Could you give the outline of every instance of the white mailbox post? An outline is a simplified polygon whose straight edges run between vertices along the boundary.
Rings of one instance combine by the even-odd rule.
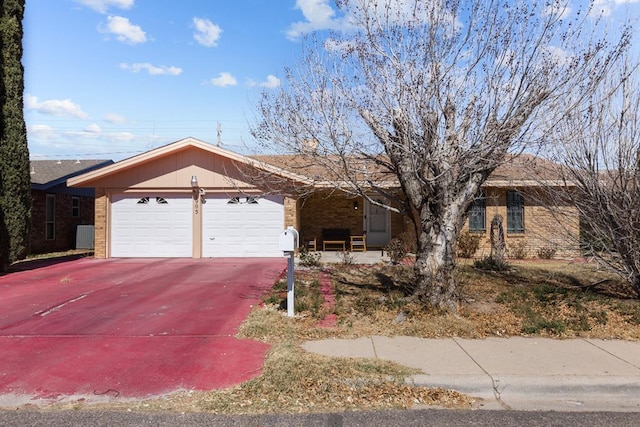
[[[283,251],[285,257],[288,257],[287,272],[287,311],[288,317],[294,317],[294,261],[295,251],[298,247],[299,237],[298,232],[291,226],[290,226],[279,235],[279,250]]]

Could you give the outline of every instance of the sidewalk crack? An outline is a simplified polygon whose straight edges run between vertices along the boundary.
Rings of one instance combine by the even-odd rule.
[[[376,359],[379,359],[376,348],[373,335],[370,338],[374,355]]]
[[[492,385],[492,390],[497,402],[506,410],[511,410],[512,408],[505,402],[501,398],[501,394],[504,389],[500,387],[500,380],[495,378],[477,362],[465,348],[454,338],[451,338],[456,344],[476,365],[490,378]]]
[[[628,365],[640,370],[640,366],[638,366],[620,357],[615,354],[596,344],[588,340],[589,339],[582,338],[583,341],[610,355],[611,356],[623,362]]]

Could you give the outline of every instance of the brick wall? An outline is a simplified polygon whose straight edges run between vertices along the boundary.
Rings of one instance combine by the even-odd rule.
[[[298,201],[295,199],[289,197],[285,197],[284,201],[284,205],[285,219],[284,217],[285,224],[285,228],[289,226],[293,226],[296,230],[300,230],[300,226],[298,214]]]
[[[105,189],[101,188],[96,188],[95,195],[95,244],[94,257],[101,259],[106,258],[107,250],[107,217],[108,201]]]
[[[63,193],[54,194],[55,198],[55,226],[54,239],[50,240],[46,240],[46,203],[47,193],[43,191],[37,191],[35,190],[31,192],[32,198],[32,213],[30,235],[30,253],[36,254],[70,250],[75,248],[77,225],[90,225],[94,223],[94,206],[93,197],[79,197],[80,203],[80,215],[77,219],[72,217],[72,195]]]
[[[499,214],[503,217],[503,227],[505,235],[507,250],[522,246],[526,252],[527,258],[536,258],[538,251],[542,248],[554,248],[556,252],[556,258],[574,258],[580,255],[575,238],[579,233],[578,213],[574,206],[550,207],[550,203],[545,196],[530,188],[523,188],[519,189],[524,198],[524,233],[508,233],[507,228],[506,189],[489,188],[485,190],[486,194],[486,233],[481,233],[482,239],[480,248],[475,255],[479,257],[490,255],[490,226],[494,215]],[[462,230],[469,230],[467,222]]]
[[[349,197],[340,191],[319,191],[308,197],[298,201],[301,237],[314,237],[321,239],[323,228],[348,228],[351,235],[362,235],[364,224],[364,203],[361,197]],[[396,237],[407,230],[405,216],[391,212],[391,236]],[[358,204],[357,210],[353,207],[356,200]]]

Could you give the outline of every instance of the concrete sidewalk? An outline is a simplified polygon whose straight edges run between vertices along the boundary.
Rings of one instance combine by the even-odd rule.
[[[443,339],[427,339],[412,337],[388,337],[374,336],[357,339],[335,339],[306,342],[302,347],[308,351],[334,357],[376,358],[419,369],[424,373],[410,377],[409,381],[418,385],[451,389],[483,399],[477,407],[485,409],[546,410],[577,411],[640,411],[640,343],[614,340],[577,339],[563,340],[539,338],[491,338],[476,340],[455,338]]]

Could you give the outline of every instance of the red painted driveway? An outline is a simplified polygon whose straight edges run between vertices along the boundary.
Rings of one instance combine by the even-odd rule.
[[[34,270],[15,273],[0,277],[0,394],[46,398],[69,395],[107,394],[112,396],[139,397],[162,394],[178,390],[209,390],[231,386],[260,374],[268,346],[262,343],[234,338],[237,328],[260,298],[282,274],[286,266],[286,259],[230,259],[115,259],[105,260],[83,259]]]

